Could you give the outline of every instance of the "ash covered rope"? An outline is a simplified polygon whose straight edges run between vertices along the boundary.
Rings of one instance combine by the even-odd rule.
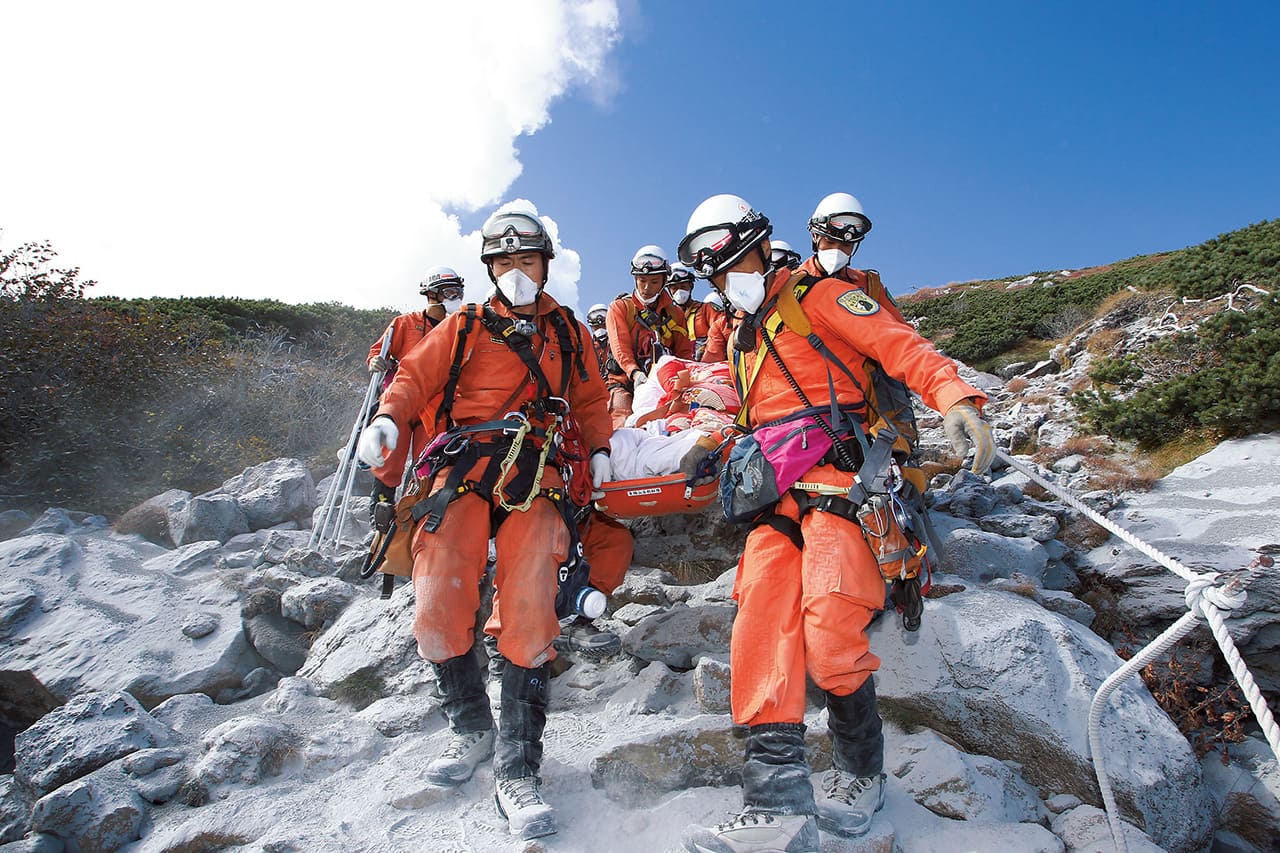
[[[1107,777],[1100,733],[1101,718],[1108,698],[1124,681],[1170,648],[1194,628],[1201,617],[1207,622],[1250,706],[1274,755],[1280,762],[1280,729],[1228,632],[1223,615],[1245,604],[1247,586],[1275,563],[1269,556],[1261,555],[1246,569],[1226,576],[1215,573],[1202,574],[1190,571],[1175,560],[1098,513],[1057,484],[1044,478],[1035,470],[997,449],[997,456],[1108,531],[1188,581],[1184,594],[1189,611],[1103,681],[1092,701],[1088,721],[1089,746],[1113,841],[1119,853],[1128,851],[1114,793]]]

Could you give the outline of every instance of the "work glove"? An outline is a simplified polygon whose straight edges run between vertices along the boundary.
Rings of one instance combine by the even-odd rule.
[[[386,462],[382,449],[394,450],[398,441],[398,427],[389,415],[379,415],[363,429],[358,443],[357,454],[360,460],[371,467],[380,467]]]
[[[720,459],[716,453],[719,445],[713,436],[702,436],[683,456],[680,465],[680,471],[689,486],[700,486],[712,481],[719,475]]]
[[[634,387],[642,384],[647,380],[648,376],[643,370],[638,369],[633,370],[630,377]]]
[[[389,369],[391,365],[389,360],[380,355],[372,358],[369,362],[368,369],[371,374],[381,372],[385,373]]]
[[[599,499],[604,497],[602,485],[613,479],[611,461],[608,452],[603,450],[598,450],[590,456],[589,465],[593,488],[592,499]]]
[[[977,408],[966,399],[952,406],[945,415],[943,423],[945,432],[956,454],[962,458],[966,455],[971,444],[974,451],[974,458],[971,470],[978,475],[987,473],[995,456],[996,449],[991,428],[982,418]]]

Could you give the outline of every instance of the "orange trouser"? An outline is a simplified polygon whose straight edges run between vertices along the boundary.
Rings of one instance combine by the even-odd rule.
[[[879,666],[879,658],[870,652],[865,630],[874,612],[884,606],[885,585],[874,557],[856,523],[829,513],[811,511],[800,521],[805,546],[799,551],[788,536],[769,526],[760,524],[749,533],[739,565],[734,594],[739,606],[731,638],[731,703],[735,724],[799,723],[804,719],[806,670],[820,688],[841,696],[856,691]],[[826,465],[812,469],[800,481],[848,486],[853,476]],[[776,507],[779,515],[797,521],[799,508],[789,492]]]
[[[633,557],[634,540],[628,528],[594,509],[582,536],[584,555],[590,566],[590,584],[607,595],[611,594],[622,581]]]
[[[415,455],[427,446],[427,431],[421,422],[415,422],[410,436],[401,436],[395,449],[388,451],[384,465],[370,469],[378,481],[393,489],[399,487],[403,478],[406,464],[410,458],[411,448]]]
[[[558,569],[568,554],[569,533],[559,509],[548,499],[540,496],[524,512],[511,512],[496,530],[497,556],[493,613],[484,632],[497,638],[500,653],[519,667],[534,668],[555,657],[552,643],[561,631],[555,611]],[[474,641],[474,623],[480,603],[480,584],[485,572],[490,525],[490,504],[472,491],[451,502],[440,526],[434,534],[420,527],[413,541],[415,606],[414,631],[420,656],[431,662],[442,662],[470,651]],[[561,487],[559,476],[548,466],[542,484],[544,488]],[[476,479],[488,460],[481,460],[471,479]],[[436,476],[437,489],[447,471]]]

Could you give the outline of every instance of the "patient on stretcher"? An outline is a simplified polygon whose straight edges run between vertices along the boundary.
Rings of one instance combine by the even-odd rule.
[[[628,427],[616,430],[611,440],[611,459],[614,478],[618,480],[639,479],[675,473],[681,469],[681,461],[700,439],[717,432],[732,424],[741,406],[728,364],[724,362],[707,364],[665,356],[651,370],[649,380],[636,386],[632,414],[627,421]]]

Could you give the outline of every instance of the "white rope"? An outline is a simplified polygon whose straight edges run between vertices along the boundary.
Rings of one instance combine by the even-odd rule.
[[[1055,483],[1042,477],[1037,471],[997,449],[996,454],[1014,469],[1022,473],[1111,533],[1188,581],[1184,594],[1188,612],[1104,680],[1091,702],[1088,723],[1089,746],[1114,845],[1119,853],[1127,853],[1128,849],[1114,793],[1106,773],[1100,729],[1102,715],[1109,697],[1124,681],[1173,646],[1203,619],[1207,622],[1237,682],[1243,691],[1273,753],[1280,763],[1280,729],[1227,629],[1224,615],[1244,605],[1248,585],[1274,564],[1270,557],[1260,555],[1246,570],[1230,575],[1225,584],[1219,585],[1220,573],[1196,573],[1103,516]]]
[[[1086,516],[1092,521],[1189,582],[1202,576],[1194,572],[1153,546],[1141,540],[1079,500],[1073,495],[1055,483],[1042,477],[1037,471],[997,449],[996,455],[1005,461],[1009,466],[1022,473]]]

